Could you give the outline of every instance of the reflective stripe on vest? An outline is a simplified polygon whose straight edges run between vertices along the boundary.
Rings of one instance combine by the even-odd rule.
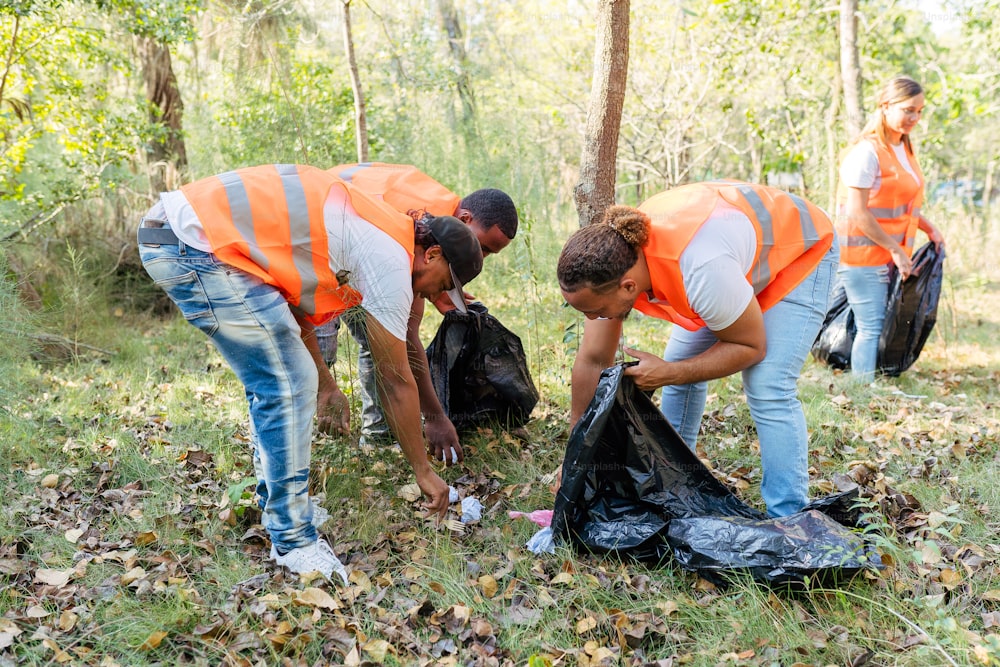
[[[342,187],[359,216],[388,234],[408,252],[412,267],[413,227],[411,219],[357,191],[333,175],[315,168],[296,165],[268,165],[232,171],[185,185],[181,189],[200,221],[214,253],[221,261],[246,271],[279,289],[288,301],[317,324],[361,302],[362,295],[348,285],[341,286],[332,272],[324,216],[324,206],[331,187]]]
[[[426,213],[437,216],[446,215],[456,215],[461,201],[459,197],[432,178],[410,165],[403,165],[375,162],[359,163],[340,165],[327,170],[370,196],[383,200],[398,211],[409,215],[415,219],[419,219]]]
[[[771,187],[727,181],[686,185],[653,197],[638,207],[650,216],[652,223],[651,238],[643,250],[652,280],[656,302],[650,302],[646,295],[641,295],[634,306],[641,312],[672,321],[692,331],[704,326],[704,322],[692,308],[685,293],[679,260],[694,236],[715,209],[721,198],[742,211],[754,226],[758,244],[756,256],[746,278],[752,286],[762,310],[766,310],[781,300],[812,272],[832,245],[834,238],[833,224],[819,208],[804,199]]]
[[[923,176],[915,157],[907,151],[907,159],[911,168],[919,177],[914,177],[900,162],[894,150],[883,145],[873,137],[863,139],[873,146],[878,160],[880,175],[880,185],[878,191],[869,196],[868,209],[882,227],[883,231],[901,246],[908,255],[912,254],[920,217],[920,208],[923,196]],[[840,263],[851,266],[878,266],[892,262],[891,252],[880,246],[862,232],[857,223],[848,218],[846,208],[848,190],[841,180],[838,184],[837,198],[838,204],[837,228],[841,250]]]

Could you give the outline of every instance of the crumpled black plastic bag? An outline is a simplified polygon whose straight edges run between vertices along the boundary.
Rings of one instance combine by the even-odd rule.
[[[838,280],[830,297],[830,304],[822,327],[811,349],[812,353],[816,360],[837,369],[844,370],[850,368],[850,362],[853,342],[856,335],[856,328],[853,311],[848,303],[846,292],[842,284]]]
[[[468,314],[455,310],[447,312],[433,340],[426,349],[433,386],[445,412],[459,431],[495,423],[509,427],[518,427],[526,422],[539,397],[527,366],[527,361],[520,338],[505,327],[480,303],[467,304]]]
[[[937,308],[943,277],[944,252],[929,242],[917,250],[912,259],[913,267],[910,277],[903,281],[894,269],[890,278],[886,318],[880,336],[877,367],[882,374],[896,377],[909,368],[917,359],[936,322]],[[831,296],[831,303],[821,329],[811,349],[815,360],[837,369],[845,370],[850,368],[851,349],[856,333],[853,310],[849,306],[843,286],[838,282]]]
[[[936,323],[938,302],[943,281],[943,264],[945,257],[944,249],[938,250],[933,243],[927,243],[914,254],[911,275],[905,280],[900,280],[898,274],[894,277],[888,300],[888,307],[885,324],[880,338],[878,368],[886,375],[897,376],[906,370],[916,361]]]
[[[748,573],[757,581],[769,584],[803,584],[807,577],[822,580],[849,578],[864,568],[880,568],[878,556],[862,536],[837,523],[856,521],[849,495],[841,494],[810,503],[802,512],[775,520],[742,502],[698,460],[648,397],[623,375],[624,364],[603,371],[594,399],[572,433],[564,459],[562,482],[557,494],[551,526],[555,536],[583,550],[659,562],[672,555],[680,565],[716,582],[724,582],[729,574]],[[835,509],[837,522],[820,511],[829,508]]]

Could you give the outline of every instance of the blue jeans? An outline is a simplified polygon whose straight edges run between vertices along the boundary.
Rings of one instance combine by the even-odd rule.
[[[280,292],[256,277],[219,261],[215,255],[182,244],[153,246],[139,244],[140,257],[148,274],[173,300],[189,323],[207,334],[245,387],[249,408],[254,464],[263,514],[263,524],[280,553],[316,542],[316,531],[312,524],[312,507],[308,497],[310,451],[319,377],[311,356],[301,339],[299,326]]]
[[[765,359],[742,372],[744,390],[760,443],[763,474],[760,493],[771,517],[785,516],[799,511],[808,501],[808,433],[802,406],[798,398],[797,381],[803,365],[825,317],[839,253],[836,242],[816,269],[782,300],[764,313],[767,347]],[[661,411],[693,451],[695,447],[707,397],[707,382],[662,387]],[[706,327],[692,332],[675,325],[664,353],[665,361],[678,361],[696,356],[717,342],[715,335]]]
[[[853,378],[866,384],[873,381],[877,365],[879,342],[886,315],[889,287],[889,265],[860,267],[842,266],[838,272],[838,278],[844,286],[848,302],[853,312],[856,326],[856,334],[852,345],[850,366]]]
[[[362,402],[361,428],[362,442],[368,439],[393,439],[378,398],[374,364],[368,342],[363,318],[346,314],[316,328],[316,336],[324,359],[328,365],[335,361],[337,352],[337,337],[342,319],[347,325],[349,330],[359,346],[358,361],[358,371],[360,382]]]

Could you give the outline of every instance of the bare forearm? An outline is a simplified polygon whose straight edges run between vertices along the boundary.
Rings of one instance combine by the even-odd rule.
[[[679,385],[696,383],[725,377],[741,371],[761,361],[766,353],[766,349],[760,349],[741,344],[719,341],[704,352],[688,359],[670,362],[664,361],[653,375],[656,380],[656,386]]]
[[[583,415],[593,398],[599,382],[601,372],[614,363],[614,354],[603,360],[578,355],[574,363],[571,378],[571,416],[570,423],[571,429]]]
[[[315,333],[315,326],[296,313],[295,315],[296,319],[299,324],[301,332],[301,339],[309,352],[317,368],[319,379],[319,391],[330,391],[337,390],[338,386],[336,380],[331,373],[322,355]]]
[[[868,208],[861,212],[856,212],[851,215],[851,219],[862,233],[881,247],[890,250],[901,250],[900,244],[887,233],[885,231]]]

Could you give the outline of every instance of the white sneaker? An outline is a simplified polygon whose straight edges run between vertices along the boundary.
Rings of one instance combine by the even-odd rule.
[[[348,582],[348,577],[344,566],[324,539],[320,538],[315,542],[307,546],[294,549],[283,555],[279,554],[272,543],[270,557],[278,564],[297,574],[304,574],[316,571],[328,579],[331,579],[334,572],[338,573],[345,586]]]
[[[311,523],[314,528],[318,529],[329,520],[330,516],[329,512],[321,505],[319,500],[315,497],[310,496],[310,500],[312,507],[312,518]]]

